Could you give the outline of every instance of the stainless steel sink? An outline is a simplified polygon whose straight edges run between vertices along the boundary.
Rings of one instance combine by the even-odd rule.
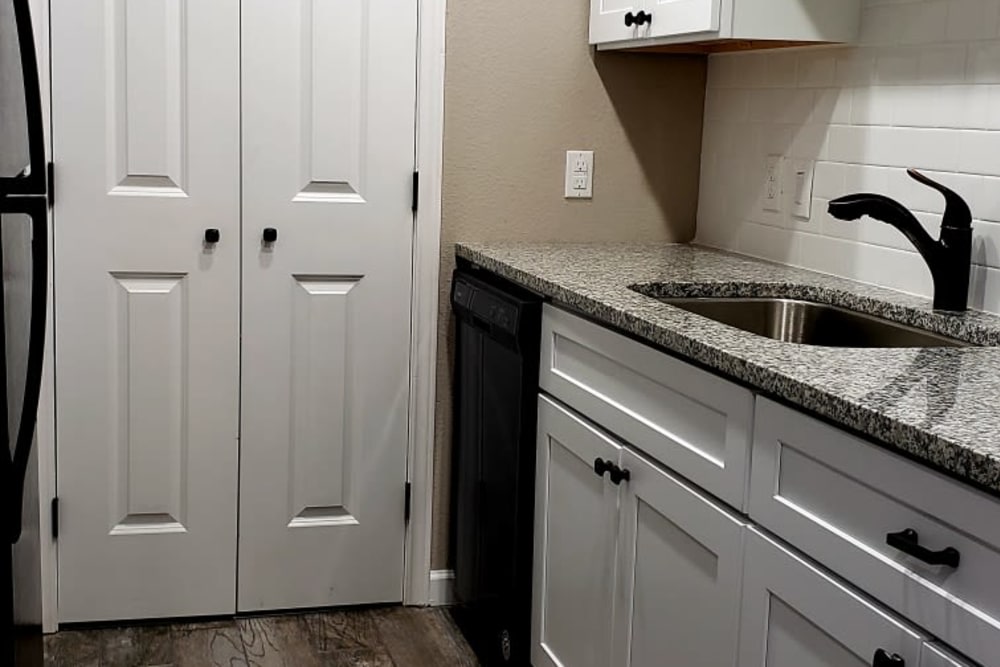
[[[970,343],[869,315],[830,305],[801,300],[774,298],[659,298],[660,301],[739,329],[780,341],[801,344],[838,347],[873,348],[914,347],[967,347]]]

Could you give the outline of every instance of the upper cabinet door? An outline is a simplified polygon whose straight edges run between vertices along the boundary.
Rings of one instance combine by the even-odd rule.
[[[664,37],[698,33],[714,33],[720,30],[720,18],[721,0],[645,0],[647,7],[646,12],[652,15],[649,37]]]
[[[809,666],[840,667],[887,666],[914,667],[920,666],[923,637],[903,622],[792,552],[751,529],[747,533],[739,665],[747,667],[799,667]],[[890,659],[898,655],[902,661]]]
[[[54,210],[56,311],[58,489],[63,509],[59,547],[59,613],[61,622],[233,613],[235,589],[239,347],[239,71],[239,0],[76,0],[51,3],[53,148],[58,196]]]
[[[243,191],[242,424],[239,576],[239,609],[251,610],[401,601],[402,591],[408,395],[413,172],[414,168],[417,35],[417,0],[242,0]]]
[[[615,615],[615,664],[624,667],[658,667],[665,664],[691,666],[732,667],[736,664],[743,554],[744,524],[738,517],[690,486],[626,448],[621,467],[629,472],[630,479],[621,483],[624,488],[619,553],[619,593]]]
[[[596,44],[610,42],[636,39],[648,36],[649,24],[639,25],[631,17],[626,22],[626,16],[634,17],[639,11],[644,10],[645,4],[650,0],[591,0],[590,37],[590,44]]]
[[[618,464],[621,448],[612,440],[575,415],[545,397],[540,397],[538,417],[536,516],[533,605],[532,662],[537,667],[608,667],[611,663],[612,615],[615,574],[615,545],[618,523],[618,486],[612,484],[607,473],[600,475],[595,471],[595,460]]]

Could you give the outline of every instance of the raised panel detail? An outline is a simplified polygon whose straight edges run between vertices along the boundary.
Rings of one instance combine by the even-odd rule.
[[[184,532],[187,495],[186,464],[188,439],[186,395],[188,336],[186,279],[182,274],[112,274],[114,295],[113,370],[117,395],[113,401],[117,436],[112,445],[114,449],[111,490],[113,507],[112,534],[126,534],[160,532]]]
[[[109,118],[113,154],[111,161],[111,194],[139,196],[185,196],[186,148],[186,0],[107,0],[111,38],[108,43],[110,95]]]
[[[295,276],[292,289],[291,386],[289,411],[291,418],[289,479],[290,526],[340,525],[358,523],[351,510],[356,493],[352,485],[352,448],[357,447],[351,427],[351,416],[357,397],[351,389],[353,368],[350,363],[355,342],[351,336],[352,294],[360,282],[361,277]]]
[[[302,0],[302,72],[301,89],[303,186],[294,200],[357,203],[364,202],[363,187],[365,170],[367,99],[368,3],[364,0]]]

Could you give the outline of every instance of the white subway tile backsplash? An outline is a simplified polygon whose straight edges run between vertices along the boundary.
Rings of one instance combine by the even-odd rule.
[[[924,295],[931,294],[930,276],[923,261],[902,235],[890,226],[867,220],[848,224],[826,214],[827,201],[843,194],[864,191],[883,193],[904,203],[936,237],[944,202],[937,193],[910,180],[904,169],[916,166],[965,196],[973,211],[975,222],[974,260],[977,264],[971,295],[971,304],[1000,313],[1000,0],[865,0],[860,46],[719,55],[710,57],[706,103],[698,241]],[[802,222],[789,214],[763,211],[764,162],[768,154],[815,161],[812,218]]]

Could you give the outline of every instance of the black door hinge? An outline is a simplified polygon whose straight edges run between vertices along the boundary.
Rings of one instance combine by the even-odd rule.
[[[51,501],[51,533],[53,539],[58,539],[59,535],[59,497],[53,497]]]
[[[414,170],[412,177],[412,197],[411,208],[414,213],[417,213],[419,202],[419,172]]]
[[[47,195],[48,204],[50,208],[54,206],[55,195],[54,188],[54,162],[48,162],[46,167]]]
[[[412,493],[412,484],[408,480],[405,484],[404,516],[405,522],[409,522],[411,515]]]

